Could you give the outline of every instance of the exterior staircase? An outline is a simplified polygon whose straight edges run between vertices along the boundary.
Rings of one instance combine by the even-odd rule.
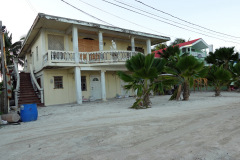
[[[34,90],[34,89],[31,82],[30,73],[20,73],[20,82],[19,97],[18,104],[19,106],[23,104],[27,104],[36,103],[38,107],[39,106],[44,106],[44,105],[38,97],[35,91]]]

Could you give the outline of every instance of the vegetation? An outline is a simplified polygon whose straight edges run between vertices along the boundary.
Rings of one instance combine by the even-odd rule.
[[[223,67],[223,65],[219,67],[215,65],[214,65],[210,67],[209,70],[207,77],[208,81],[209,84],[214,87],[215,92],[215,96],[220,96],[221,88],[222,86],[226,85],[230,82],[231,78],[231,74],[228,70]]]
[[[191,56],[182,55],[184,56],[176,56],[179,57],[175,59],[173,58],[171,59],[176,60],[171,63],[171,66],[173,67],[169,67],[167,70],[169,74],[170,73],[174,75],[177,79],[179,88],[174,92],[178,92],[179,93],[175,93],[170,99],[171,100],[178,100],[178,96],[176,95],[180,95],[181,89],[182,86],[183,88],[182,87],[183,93],[183,100],[189,100],[190,94],[190,88],[193,84],[193,82],[195,78],[204,77],[207,71],[204,67],[204,63],[203,62],[199,62],[196,58],[190,55]]]
[[[181,38],[176,38],[171,44],[171,45],[175,45],[186,42],[186,40]]]
[[[174,46],[172,45],[158,53],[160,55],[160,59],[154,59],[154,55],[149,55],[145,56],[141,54],[136,55],[126,62],[126,66],[130,74],[127,74],[123,72],[118,72],[119,77],[123,80],[129,84],[125,85],[125,89],[131,89],[137,92],[137,99],[131,108],[149,108],[151,103],[149,96],[151,91],[157,91],[161,90],[165,87],[176,85],[177,88],[169,100],[178,100],[182,92],[183,98],[185,101],[189,100],[190,94],[190,87],[193,85],[194,79],[201,78],[207,78],[210,85],[214,87],[215,96],[219,96],[221,92],[221,87],[228,84],[233,81],[240,86],[240,62],[238,62],[238,53],[234,53],[234,48],[221,48],[210,54],[205,60],[213,66],[209,67],[204,67],[204,62],[198,61],[195,57],[190,55],[186,53],[182,55],[178,46]],[[179,39],[176,39],[176,44],[184,42],[184,40],[180,41]],[[163,47],[162,45],[158,47]],[[237,63],[233,63],[237,61]]]
[[[205,59],[207,63],[212,64],[218,67],[222,67],[221,66],[225,69],[231,72],[231,70],[230,65],[231,67],[234,63],[239,61],[238,56],[239,58],[239,53],[235,53],[234,51],[234,47],[228,47],[230,48],[224,47],[217,49],[216,50],[214,53],[210,52],[209,55]],[[231,81],[230,81],[226,84],[228,87],[230,92],[230,85]],[[234,74],[233,73],[233,78],[236,78]]]
[[[229,65],[234,62],[237,61],[238,61],[239,54],[234,52],[234,47],[229,47],[231,48],[222,47],[224,48],[215,49],[217,50],[213,53],[211,52],[208,54],[210,55],[205,58],[205,59],[207,63],[212,64],[213,64],[220,67],[222,64],[225,69],[229,70]]]
[[[182,89],[183,91],[183,100],[188,100],[190,95],[189,88],[193,84],[193,80],[194,78],[203,77],[206,73],[206,69],[202,68],[204,67],[204,63],[199,62],[196,58],[187,54],[180,55],[180,50],[178,46],[170,46],[165,51],[164,49],[162,53],[159,53],[161,58],[166,60],[167,62],[166,67],[167,65],[166,72],[172,74],[172,78],[176,79],[175,80],[175,85],[179,86],[178,87],[178,88],[175,92],[170,99],[171,100],[178,100],[180,96]]]
[[[234,63],[230,65],[230,70],[232,74],[232,81],[233,81],[235,86],[239,88],[240,86],[240,62],[236,63]]]
[[[166,48],[168,47],[166,43],[161,43],[155,46],[154,47],[153,51],[154,51]]]
[[[163,72],[165,64],[165,60],[157,59],[154,58],[154,54],[149,54],[146,56],[142,54],[139,53],[126,62],[126,67],[130,73],[131,74],[128,74],[124,72],[118,71],[119,78],[128,83],[129,84],[124,86],[126,90],[132,89],[132,90],[137,92],[137,97],[135,102],[132,107],[133,108],[137,109],[142,108],[149,108],[151,104],[151,102],[149,96],[151,91],[153,91],[157,84],[161,89],[161,81],[159,82],[154,81],[157,80],[158,76]]]
[[[180,55],[180,50],[178,46],[170,46],[164,50],[162,50],[162,53],[158,52],[158,54],[159,54],[161,58],[163,58],[167,60],[167,63],[170,59],[168,58],[173,57],[178,55],[179,57]]]
[[[23,42],[25,38],[26,37],[23,37],[18,41],[14,43],[12,43],[12,34],[10,34],[7,30],[4,34],[5,46],[6,59],[7,65],[9,65],[13,64],[13,59],[15,58],[19,58],[17,57],[22,46]],[[20,60],[18,61],[21,66],[23,66],[24,62],[22,59],[18,59]]]

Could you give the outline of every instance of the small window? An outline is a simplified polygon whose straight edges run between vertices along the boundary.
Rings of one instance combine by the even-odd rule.
[[[54,76],[54,89],[62,89],[63,87],[63,77],[61,76]]]
[[[81,76],[81,90],[83,91],[87,91],[86,77],[87,76]]]
[[[38,51],[38,45],[36,48],[36,56],[37,62],[39,60]]]
[[[99,79],[98,78],[94,78],[93,81],[99,81]]]
[[[185,53],[186,52],[186,48],[182,48],[182,52]]]

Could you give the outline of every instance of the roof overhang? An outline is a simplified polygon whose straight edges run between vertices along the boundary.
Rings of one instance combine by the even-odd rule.
[[[209,48],[209,45],[201,38],[195,42],[191,44],[180,47],[180,49],[188,47],[193,47],[200,50],[202,49],[206,49]]]
[[[61,31],[63,33],[69,34],[72,30],[71,30],[73,25],[76,25],[78,28],[78,30],[101,31],[108,34],[116,36],[117,35],[121,38],[130,39],[131,36],[136,37],[134,38],[138,41],[146,41],[146,39],[150,39],[151,40],[151,44],[153,45],[164,42],[168,41],[171,39],[168,37],[142,32],[125,29],[113,26],[109,26],[95,23],[88,22],[72,19],[48,15],[41,13],[39,13],[36,18],[27,35],[23,44],[23,46],[20,52],[19,57],[23,57],[25,53],[27,53],[33,42],[40,32],[41,29],[49,29]]]

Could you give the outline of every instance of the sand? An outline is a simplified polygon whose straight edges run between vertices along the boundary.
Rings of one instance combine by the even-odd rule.
[[[168,101],[170,96],[156,96],[152,98],[152,109],[135,110],[127,108],[134,102],[134,98],[112,99],[105,102],[86,102],[81,105],[66,105],[50,106],[42,108],[38,108],[39,116],[37,121],[24,123],[20,125],[8,125],[0,128],[0,159],[9,160],[111,160],[216,160],[235,160],[240,159],[240,93],[234,92],[222,92],[222,97],[214,97],[214,92],[197,92],[191,94],[189,101]]]

